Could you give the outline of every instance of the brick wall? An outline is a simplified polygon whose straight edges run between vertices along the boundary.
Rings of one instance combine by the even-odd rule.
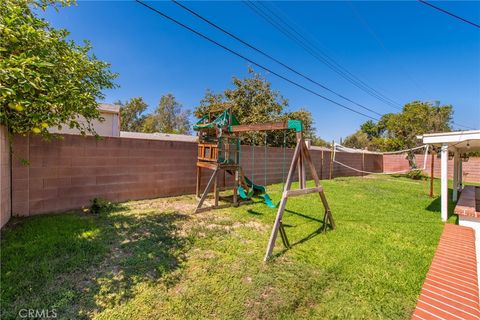
[[[4,226],[6,222],[10,219],[11,214],[10,181],[10,154],[9,145],[6,128],[0,125],[0,228]]]
[[[467,162],[463,162],[463,182],[480,182],[480,157],[471,157]],[[392,172],[409,169],[408,161],[406,160],[404,155],[383,155],[383,165],[385,172]],[[434,176],[440,179],[441,170],[440,163],[440,159],[435,156],[434,163]],[[453,159],[448,161],[448,173],[449,179],[453,179]],[[431,161],[431,155],[428,155],[426,167],[425,174],[430,175]],[[424,159],[423,155],[417,155],[416,157],[418,166],[423,168]]]
[[[170,196],[195,193],[197,144],[189,142],[165,141],[110,137],[98,141],[93,137],[84,137],[76,135],[63,135],[63,139],[47,142],[37,137],[16,137],[14,143],[16,155],[13,165],[13,214],[22,216],[61,211],[88,206],[92,198],[100,197],[115,201],[119,201]],[[268,148],[266,155],[264,147],[241,146],[241,163],[247,176],[259,184],[280,183],[287,174],[293,153],[293,149]],[[330,151],[318,148],[310,151],[318,173],[323,179],[330,177]],[[363,166],[364,170],[382,172],[382,155],[366,155]],[[362,154],[338,154],[338,159],[357,169],[362,169]],[[354,171],[334,164],[334,176],[361,175]],[[204,169],[203,185],[207,183],[209,171]],[[226,185],[232,184],[231,177],[226,176]],[[30,164],[26,166],[21,163],[20,159],[28,160]]]

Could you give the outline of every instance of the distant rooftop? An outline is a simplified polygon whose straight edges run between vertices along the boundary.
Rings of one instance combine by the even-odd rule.
[[[98,105],[98,109],[103,112],[112,113],[117,113],[117,115],[120,111],[120,106],[118,105],[102,103]]]
[[[197,136],[177,134],[159,133],[148,133],[132,132],[120,131],[120,137],[124,138],[147,139],[155,140],[172,141],[195,142],[197,142]]]

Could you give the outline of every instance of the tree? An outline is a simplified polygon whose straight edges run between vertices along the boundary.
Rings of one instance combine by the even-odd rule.
[[[303,121],[306,137],[319,142],[318,138],[315,135],[315,129],[313,126],[313,120],[310,112],[303,108],[297,111],[289,112],[284,112],[288,105],[288,100],[281,95],[278,91],[272,89],[270,82],[250,68],[248,71],[248,76],[242,79],[237,77],[232,78],[233,88],[226,89],[223,93],[217,93],[207,90],[206,94],[194,111],[194,115],[199,118],[210,112],[219,114],[227,107],[231,107],[233,112],[241,124],[250,124],[280,121],[288,119],[298,119]],[[261,145],[265,144],[265,133],[254,132],[242,134],[243,143]],[[273,146],[283,146],[283,133],[278,131],[267,132],[267,144]],[[287,144],[290,147],[295,145],[295,134],[289,132],[286,136]]]
[[[182,110],[182,106],[175,98],[173,94],[169,93],[162,96],[158,106],[154,113],[147,116],[142,127],[144,132],[157,132],[181,134],[190,134],[190,123],[189,118],[190,114],[190,110]]]
[[[124,105],[120,100],[114,104],[120,105],[121,125],[121,131],[137,132],[141,132],[143,128],[146,116],[143,114],[148,107],[148,106],[144,101],[142,97],[138,97],[128,100]]]
[[[413,148],[422,144],[417,138],[418,135],[429,133],[450,131],[453,112],[452,105],[436,106],[428,102],[414,101],[407,104],[403,107],[402,111],[396,114],[391,113],[382,116],[376,125],[372,121],[368,121],[361,126],[361,132],[367,135],[369,142],[369,150],[394,151]],[[413,152],[409,152],[407,157],[410,163],[411,167],[416,168],[415,158]]]
[[[316,130],[314,126],[314,121],[311,113],[303,107],[296,111],[286,112],[284,116],[284,120],[293,119],[302,121],[303,127],[304,137],[311,140],[312,145],[317,146],[323,146],[328,147],[330,144],[316,135]],[[287,145],[291,147],[296,145],[296,138],[292,131],[288,136]]]
[[[360,130],[361,132],[365,133],[368,137],[370,139],[374,138],[379,136],[379,126],[372,121],[373,120],[369,120],[367,121],[361,125]]]
[[[95,132],[91,124],[92,119],[101,119],[97,106],[97,101],[105,98],[101,90],[116,87],[113,81],[117,75],[109,70],[110,65],[97,59],[90,51],[92,46],[87,42],[81,46],[66,38],[69,33],[65,29],[53,29],[47,21],[38,17],[35,10],[45,10],[49,6],[53,6],[57,9],[70,4],[69,0],[2,0],[0,6],[0,124],[5,125],[10,134],[26,134],[32,132],[47,137],[51,136],[46,129],[53,126],[61,128],[62,125],[78,129],[82,134]],[[85,118],[85,122],[79,121],[79,116]]]
[[[351,135],[347,136],[343,142],[343,145],[347,147],[358,149],[368,149],[370,145],[369,135],[361,130],[358,130],[358,131]]]

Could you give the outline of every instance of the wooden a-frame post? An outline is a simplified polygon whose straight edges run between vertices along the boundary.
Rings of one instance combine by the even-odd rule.
[[[309,151],[306,145],[302,135],[298,135],[297,143],[289,170],[283,192],[269,241],[264,259],[265,262],[271,257],[275,244],[279,230],[284,244],[288,249],[289,245],[288,240],[282,223],[282,219],[286,206],[287,201],[289,197],[304,195],[312,193],[318,193],[325,209],[323,221],[323,229],[325,232],[329,224],[333,230],[335,226],[332,214],[323,190],[320,184],[318,176]],[[306,188],[303,177],[304,176],[303,172],[299,172],[300,188],[292,191],[291,188],[296,167],[300,170],[305,171],[305,165],[309,166],[311,174],[315,184],[315,187],[311,188]]]

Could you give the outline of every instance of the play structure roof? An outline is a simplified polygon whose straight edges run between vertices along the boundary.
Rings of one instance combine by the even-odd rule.
[[[235,115],[230,113],[228,109],[223,112],[216,118],[212,121],[208,123],[209,117],[208,115],[203,116],[193,127],[196,131],[203,129],[212,129],[218,127],[226,127],[234,125],[238,125],[240,124],[238,120],[235,116]]]

